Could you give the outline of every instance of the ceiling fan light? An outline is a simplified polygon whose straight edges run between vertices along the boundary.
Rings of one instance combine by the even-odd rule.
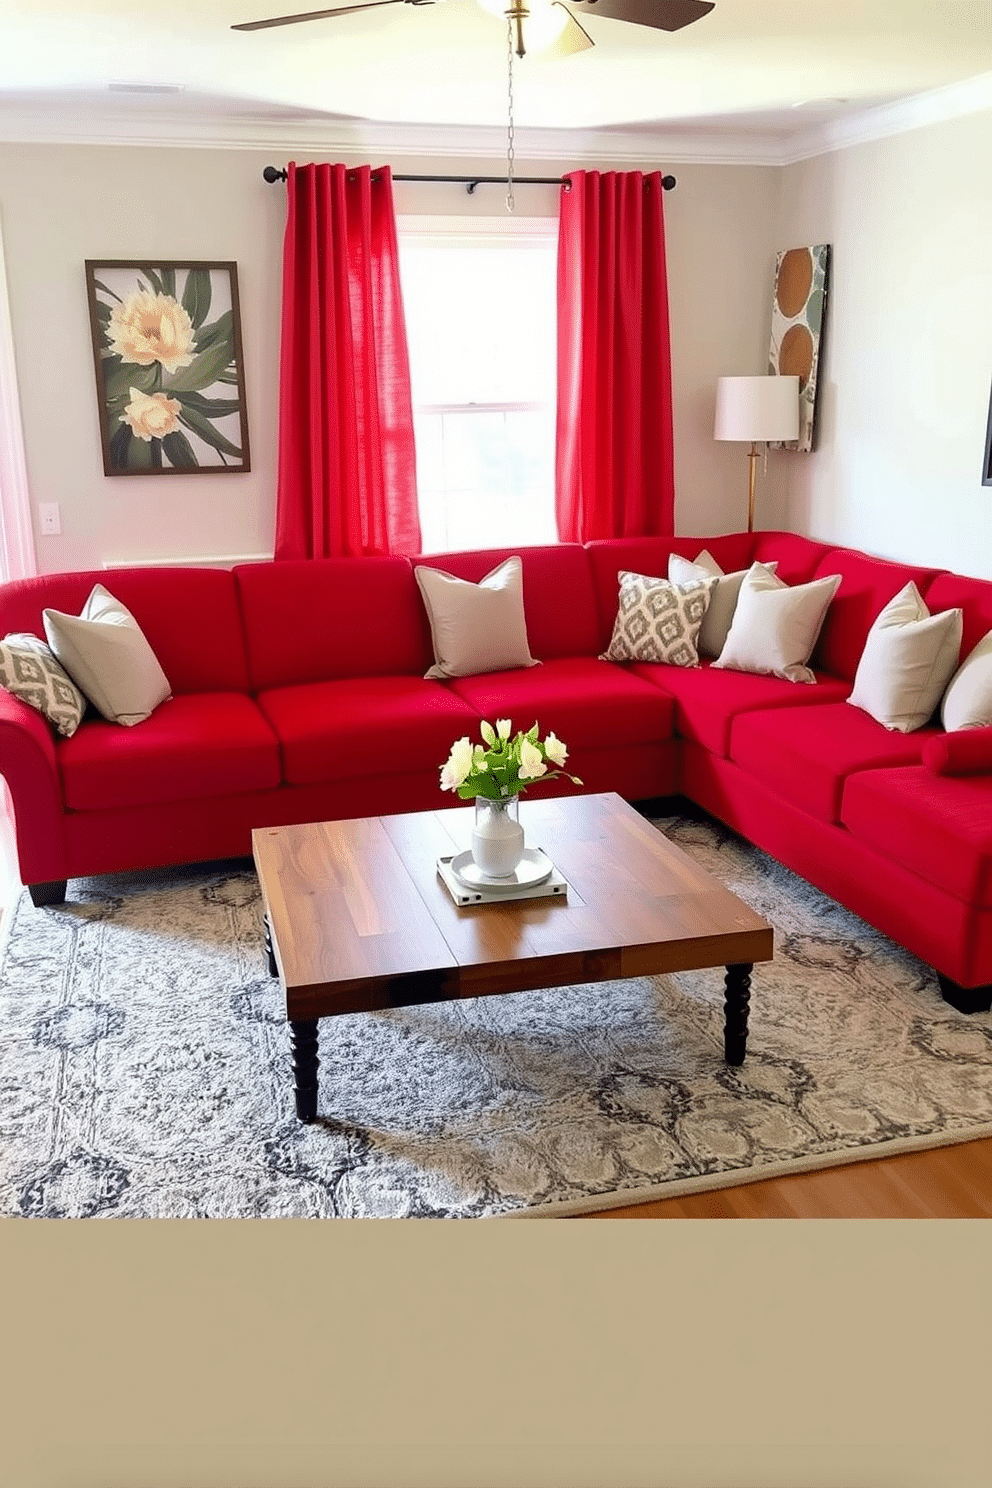
[[[569,16],[566,8],[552,0],[477,0],[481,7],[489,13],[501,18],[521,12],[524,39],[527,53],[535,53],[552,45],[561,35],[568,24]]]

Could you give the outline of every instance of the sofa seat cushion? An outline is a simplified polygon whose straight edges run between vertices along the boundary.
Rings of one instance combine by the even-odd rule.
[[[845,779],[854,772],[874,767],[919,764],[925,739],[936,731],[922,730],[910,736],[888,730],[865,712],[842,701],[818,705],[746,713],[732,720],[730,758],[750,775],[795,806],[827,822],[839,822]]]
[[[510,719],[514,728],[528,729],[536,720],[540,725],[542,737],[551,730],[573,751],[582,748],[658,742],[672,737],[673,702],[624,668],[593,658],[565,658],[545,662],[541,667],[452,680],[449,686],[480,716],[492,722],[498,717]]]
[[[405,676],[380,676],[362,679],[340,679],[267,690],[259,695],[258,703],[279,741],[284,778],[292,786],[354,777],[420,771],[438,775],[454,741],[465,734],[475,738],[478,722],[476,714],[441,683]]]
[[[817,705],[846,698],[851,688],[848,683],[817,673],[816,685],[800,686],[776,677],[719,669],[704,661],[700,668],[688,669],[638,664],[630,669],[639,677],[675,698],[675,731],[681,736],[695,741],[717,755],[729,756],[732,723],[739,714],[758,709]]]
[[[928,882],[969,903],[988,904],[992,881],[992,776],[942,777],[920,765],[896,769],[872,770],[850,776],[845,785],[841,819],[852,835]]]
[[[258,707],[247,695],[238,693],[201,693],[174,697],[162,703],[149,718],[127,730],[103,720],[87,721],[57,749],[66,804],[72,810],[89,811],[181,801],[274,788],[281,784],[278,742]]]

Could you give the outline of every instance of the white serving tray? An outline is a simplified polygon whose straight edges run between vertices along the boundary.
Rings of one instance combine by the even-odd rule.
[[[513,883],[493,881],[492,887],[470,885],[460,880],[452,868],[453,861],[465,855],[461,854],[445,855],[437,859],[437,872],[456,904],[461,907],[481,903],[496,903],[514,900],[548,897],[564,897],[567,892],[567,882],[540,849],[530,850],[531,860],[540,855],[550,867],[550,872],[537,883]]]

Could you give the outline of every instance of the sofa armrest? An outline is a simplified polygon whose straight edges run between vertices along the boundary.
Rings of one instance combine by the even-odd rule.
[[[49,725],[37,710],[0,687],[0,773],[6,781],[14,810],[19,870],[23,883],[35,883],[61,879],[67,876],[61,780],[54,741]]]
[[[928,740],[922,751],[923,764],[935,774],[956,776],[992,773],[992,727],[977,727],[944,734]]]

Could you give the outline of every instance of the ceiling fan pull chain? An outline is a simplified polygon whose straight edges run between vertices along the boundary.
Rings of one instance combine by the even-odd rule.
[[[515,209],[513,186],[514,146],[513,81],[514,52],[513,47],[513,23],[512,14],[508,10],[507,17],[508,64],[508,120],[507,143],[507,183],[506,206],[508,212],[513,213]]]

